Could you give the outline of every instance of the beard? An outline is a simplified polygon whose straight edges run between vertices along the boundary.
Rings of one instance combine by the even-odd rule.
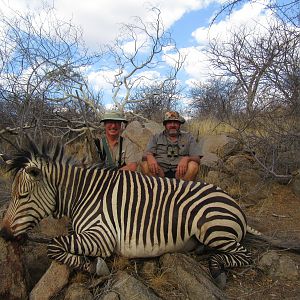
[[[175,137],[179,135],[179,129],[173,128],[171,128],[167,130],[168,135],[172,137]]]

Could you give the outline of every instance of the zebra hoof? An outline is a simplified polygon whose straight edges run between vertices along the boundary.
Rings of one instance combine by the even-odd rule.
[[[224,289],[226,285],[227,280],[227,276],[226,276],[225,272],[221,272],[216,278],[214,278],[216,284],[220,289]]]
[[[99,276],[105,276],[110,274],[110,272],[106,263],[101,257],[97,257],[96,260],[96,274]]]

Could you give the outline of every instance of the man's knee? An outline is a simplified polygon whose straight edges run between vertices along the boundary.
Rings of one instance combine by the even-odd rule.
[[[144,160],[140,162],[140,168],[142,173],[148,175],[149,175],[150,171],[148,165],[147,160],[144,161]]]
[[[199,170],[199,164],[193,161],[190,161],[188,164],[188,168],[186,173],[183,178],[183,179],[188,181],[192,181],[196,180]]]

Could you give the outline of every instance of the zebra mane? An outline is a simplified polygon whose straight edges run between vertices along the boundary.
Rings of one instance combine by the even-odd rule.
[[[14,175],[18,173],[18,171],[26,167],[30,162],[34,160],[38,160],[46,162],[63,162],[69,164],[75,165],[79,165],[83,166],[84,162],[79,162],[74,158],[65,154],[65,149],[63,145],[58,142],[54,143],[50,140],[45,140],[39,143],[37,143],[32,140],[28,138],[24,146],[20,147],[18,151],[14,153],[7,169],[12,172]]]

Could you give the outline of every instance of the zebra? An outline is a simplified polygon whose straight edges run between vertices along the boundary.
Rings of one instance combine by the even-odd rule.
[[[209,258],[209,267],[212,277],[217,281],[227,268],[249,265],[252,261],[251,254],[240,242],[244,239],[247,232],[261,234],[247,225],[245,214],[235,200],[220,188],[212,184],[148,176],[137,172],[102,169],[95,165],[87,166],[77,162],[66,154],[64,147],[59,144],[52,147],[46,142],[39,146],[31,141],[28,145],[15,154],[9,161],[9,170],[13,172],[13,179],[10,203],[4,217],[0,235],[6,239],[20,239],[42,219],[51,216],[58,218],[66,216],[70,219],[71,229],[67,235],[55,237],[48,243],[47,254],[49,258],[74,268],[93,273],[97,270],[97,258],[105,258],[115,254],[131,258],[139,258],[156,257],[168,252],[191,251],[198,245],[205,245],[217,251]]]

